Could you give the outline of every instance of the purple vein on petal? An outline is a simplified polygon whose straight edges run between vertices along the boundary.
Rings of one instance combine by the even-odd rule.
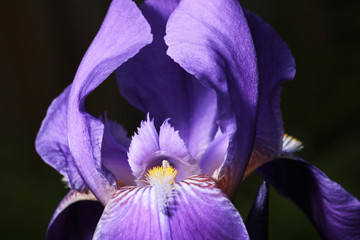
[[[120,189],[114,196],[106,207],[97,227],[95,232],[94,239],[121,239],[126,236],[126,239],[160,239],[165,236],[175,240],[180,239],[238,239],[245,240],[249,239],[245,226],[238,212],[235,208],[222,192],[216,185],[214,181],[204,175],[195,175],[175,185],[175,189],[176,193],[173,200],[168,209],[168,214],[164,215],[158,210],[155,191],[153,187],[125,187]]]

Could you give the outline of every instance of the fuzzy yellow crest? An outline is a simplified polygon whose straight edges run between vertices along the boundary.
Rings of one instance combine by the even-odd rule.
[[[162,162],[162,166],[157,166],[151,169],[145,174],[146,180],[151,186],[155,189],[157,198],[158,206],[160,211],[164,211],[167,206],[173,195],[174,185],[175,181],[178,171],[170,165],[168,161],[164,160]]]

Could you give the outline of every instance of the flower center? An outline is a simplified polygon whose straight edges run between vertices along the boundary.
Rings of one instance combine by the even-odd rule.
[[[156,193],[157,202],[160,211],[164,212],[169,202],[172,198],[173,194],[175,180],[177,176],[178,171],[170,165],[168,161],[164,160],[162,162],[162,166],[157,166],[151,169],[145,174],[146,180],[154,189]]]

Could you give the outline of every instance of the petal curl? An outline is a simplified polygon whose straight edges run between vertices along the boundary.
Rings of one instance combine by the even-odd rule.
[[[257,116],[258,92],[258,73],[256,55],[250,31],[240,4],[234,0],[201,0],[197,1],[183,0],[176,9],[169,19],[166,32],[165,41],[169,48],[167,53],[189,73],[194,75],[205,85],[215,90],[217,95],[217,119],[221,129],[230,139],[227,157],[220,170],[219,178],[221,178],[231,162],[237,161],[239,166],[236,170],[233,189],[238,185],[244,172],[251,153],[255,134],[255,127]]]
[[[328,178],[323,172],[306,161],[299,159],[277,159],[265,164],[259,168],[258,172],[261,176],[269,181],[280,193],[294,201],[305,213],[309,217],[316,227],[319,233],[323,239],[342,239],[346,240],[355,239],[360,239],[360,201],[349,193],[337,183]]]
[[[269,196],[269,187],[267,182],[263,180],[263,182],[259,188],[256,198],[253,204],[245,223],[251,240],[268,240],[268,218]]]
[[[103,123],[86,112],[84,104],[85,97],[92,91],[114,71],[119,66],[137,53],[143,47],[151,42],[152,38],[149,26],[134,2],[130,0],[114,0],[111,4],[100,30],[87,51],[80,65],[75,77],[69,98],[68,119],[69,137],[70,149],[80,173],[95,196],[104,204],[108,201],[112,194],[114,189],[108,179],[106,171],[101,167],[101,145],[103,133]]]
[[[178,0],[163,1],[153,0],[147,0],[140,6],[143,14],[150,24],[154,38],[153,43],[141,50],[139,54],[129,61],[121,66],[116,72],[119,87],[122,95],[132,104],[144,112],[149,112],[155,119],[155,126],[158,128],[165,119],[170,118],[171,123],[179,133],[193,157],[198,159],[211,140],[215,132],[216,97],[214,91],[205,87],[196,79],[191,75],[186,72],[166,54],[167,47],[163,38],[165,34],[165,26],[168,18],[178,4]]]
[[[54,214],[49,225],[47,233],[47,240],[60,240],[64,239],[73,240],[87,240],[92,239],[96,226],[96,225],[100,218],[104,208],[101,203],[96,200],[95,196],[88,191],[83,193],[81,193],[74,191],[70,191],[67,195],[62,201],[59,205]]]
[[[236,239],[240,239],[244,240],[249,239],[247,233],[246,229],[238,212],[229,200],[216,185],[214,181],[204,175],[196,175],[176,184],[173,199],[173,203],[169,205],[167,213],[160,212],[156,204],[155,191],[150,187],[141,188],[137,187],[125,187],[120,189],[106,207],[97,227],[95,232],[94,239],[122,239],[123,236],[127,239]]]
[[[69,148],[67,132],[67,106],[71,85],[69,85],[58,97],[53,100],[47,111],[46,116],[43,121],[35,141],[36,150],[45,162],[57,170],[61,174],[62,174],[69,183],[71,188],[82,192],[86,187],[86,185],[78,172]]]

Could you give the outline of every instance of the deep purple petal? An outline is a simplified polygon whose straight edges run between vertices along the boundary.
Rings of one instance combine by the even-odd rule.
[[[94,239],[175,239],[249,239],[247,233],[246,229],[238,212],[229,200],[216,185],[214,181],[203,175],[198,175],[187,179],[175,185],[175,191],[172,202],[169,205],[167,212],[161,212],[157,206],[156,197],[156,193],[152,187],[124,187],[117,191],[113,198],[106,207],[97,227],[95,234]]]
[[[127,138],[127,134],[120,124],[119,126],[117,123],[110,120],[105,116],[104,128],[104,132],[101,151],[102,165],[107,169],[116,177],[117,181],[121,183],[121,185],[135,185],[135,179],[132,173],[128,160],[127,153],[130,142],[130,139]]]
[[[322,238],[327,239],[342,239],[346,240],[355,239],[360,239],[360,201],[349,193],[337,183],[331,180],[320,170],[304,160],[286,159],[276,159],[260,167],[258,172],[274,186],[280,193],[294,201],[306,214],[313,222]]]
[[[214,91],[203,86],[191,75],[186,72],[166,54],[167,47],[163,38],[165,34],[165,26],[169,16],[178,4],[177,0],[164,1],[148,0],[141,5],[141,9],[143,14],[150,24],[154,38],[153,43],[141,50],[139,54],[129,61],[121,66],[116,72],[117,78],[121,93],[129,102],[144,112],[149,112],[155,119],[157,128],[165,119],[170,118],[170,122],[179,133],[194,158],[199,160],[201,153],[206,149],[207,145],[214,135],[215,129],[216,97]]]
[[[104,204],[109,200],[114,189],[109,182],[101,163],[101,145],[103,133],[103,123],[86,112],[84,105],[85,97],[99,85],[104,80],[119,66],[137,53],[143,47],[151,42],[152,38],[149,26],[134,2],[130,0],[113,0],[104,21],[97,35],[85,55],[80,65],[74,80],[69,99],[68,118],[69,138],[70,148],[76,164],[80,173],[95,196]]]
[[[268,240],[268,218],[269,196],[269,187],[267,182],[263,180],[263,182],[259,188],[256,198],[253,204],[245,223],[251,240]]]
[[[265,161],[269,160],[275,156],[279,156],[281,151],[284,132],[282,118],[280,108],[280,104],[281,82],[293,80],[295,73],[295,62],[288,46],[282,40],[271,26],[267,24],[259,17],[249,11],[244,11],[252,35],[256,51],[258,61],[259,79],[259,109],[255,142],[251,163],[253,170]]]
[[[195,1],[183,0],[171,16],[167,25],[167,33],[165,40],[169,48],[167,53],[189,73],[194,75],[204,84],[212,88],[216,91],[218,103],[218,122],[222,130],[230,139],[227,157],[221,168],[219,179],[223,176],[231,161],[236,157],[238,168],[233,168],[235,177],[233,181],[232,190],[237,187],[245,170],[252,148],[255,135],[255,127],[257,116],[258,90],[258,75],[256,55],[250,32],[244,14],[238,1],[232,0],[216,0],[212,1],[204,0]]]
[[[70,240],[88,240],[92,239],[97,223],[100,218],[104,208],[96,199],[90,192],[84,193],[80,193],[75,191],[71,191],[62,201],[55,212],[53,217],[48,228],[47,235],[47,240],[61,240],[65,239]]]
[[[157,132],[154,125],[154,121],[149,119],[149,114],[147,120],[148,121],[143,121],[140,128],[138,128],[138,132],[133,137],[129,148],[128,159],[133,174],[137,180],[137,184],[144,187],[146,184],[144,176],[147,170],[155,166],[161,166],[163,160],[167,160],[172,165],[178,170],[177,180],[180,181],[192,175],[201,173],[197,161],[193,159],[181,138],[179,137],[179,133],[169,124],[167,119],[161,126],[159,135]]]
[[[78,172],[71,154],[69,148],[67,132],[67,124],[66,120],[67,116],[67,106],[71,85],[70,85],[55,99],[53,101],[48,109],[45,119],[43,121],[35,141],[36,150],[43,160],[62,174],[69,183],[71,188],[77,190],[82,191],[85,189],[86,185]]]

